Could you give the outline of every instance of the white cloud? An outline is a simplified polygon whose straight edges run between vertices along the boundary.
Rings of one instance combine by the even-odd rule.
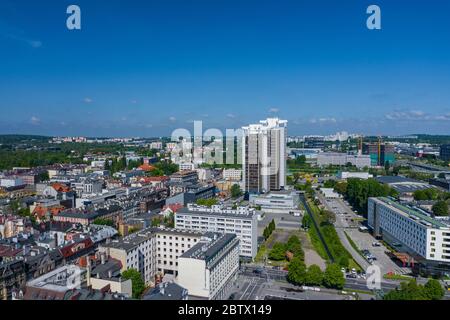
[[[30,120],[30,123],[34,125],[40,125],[41,121],[38,117],[34,116],[32,116]]]
[[[169,116],[169,121],[174,122],[176,121],[176,118],[172,116],[170,118]]]
[[[137,100],[131,100],[131,104],[137,104],[138,103]]]
[[[277,108],[270,108],[269,111],[269,113],[278,113],[279,111],[279,109]]]
[[[436,115],[427,113],[420,110],[396,110],[392,112],[385,115],[386,120],[405,121],[450,121],[450,113],[440,115]]]
[[[24,37],[11,34],[7,35],[6,36],[8,37],[22,43],[26,44],[31,47],[36,49],[42,47],[43,45],[43,43],[39,40],[31,39]]]
[[[230,113],[229,112],[226,116],[229,118],[235,118],[236,116],[234,114]]]
[[[83,99],[84,102],[88,104],[92,103],[93,101],[93,99],[88,97],[87,97]]]
[[[316,124],[317,123],[321,124],[330,123],[337,123],[337,120],[333,117],[324,117],[320,118],[317,118],[319,119],[313,118],[308,121],[312,124]]]

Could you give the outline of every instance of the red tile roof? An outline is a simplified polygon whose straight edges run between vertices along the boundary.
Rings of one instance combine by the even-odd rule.
[[[152,171],[156,169],[154,166],[148,164],[144,164],[140,166],[137,168],[144,171]]]
[[[59,183],[53,183],[51,186],[58,192],[69,192],[70,190],[71,189],[67,186],[63,184]]]
[[[94,245],[93,241],[89,238],[82,240],[78,242],[73,243],[64,247],[60,250],[65,259],[66,258],[70,257],[75,254],[79,251],[90,248]]]
[[[183,205],[178,203],[174,203],[176,204],[171,204],[164,206],[163,210],[165,210],[169,209],[173,212],[175,213],[182,208],[183,208]]]

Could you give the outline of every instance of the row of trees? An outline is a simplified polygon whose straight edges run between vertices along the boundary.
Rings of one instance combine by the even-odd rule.
[[[264,228],[263,235],[265,240],[267,240],[275,229],[276,227],[275,222],[273,219],[265,229]]]
[[[298,258],[294,258],[290,263],[288,267],[288,273],[287,277],[288,281],[294,284],[299,285],[308,285],[319,286],[323,285],[324,287],[338,289],[343,289],[345,283],[345,279],[343,274],[338,264],[329,264],[326,269],[323,273],[319,266],[315,265],[311,265],[308,269],[304,262]]]
[[[111,219],[100,218],[96,218],[93,222],[93,224],[98,225],[102,225],[114,227],[115,225],[114,221]]]
[[[58,163],[75,163],[73,164],[83,163],[82,158],[77,157],[75,158],[69,153],[58,151],[39,151],[17,150],[0,150],[0,170],[11,169],[14,167],[33,167],[51,165]]]
[[[413,196],[416,201],[431,200],[446,200],[450,199],[450,193],[446,192],[443,192],[435,188],[427,188],[429,189],[417,190],[413,193]]]
[[[390,196],[397,197],[398,193],[393,189],[386,185],[380,183],[376,180],[372,178],[370,179],[364,180],[356,178],[350,178],[345,182],[341,182],[335,185],[335,191],[345,195],[346,198],[358,212],[367,213],[367,208],[368,198],[371,197]]]
[[[449,212],[449,207],[447,202],[442,200],[441,201],[437,201],[432,207],[432,210],[435,216],[448,216]]]
[[[400,288],[395,289],[384,295],[383,299],[386,300],[441,300],[444,296],[445,292],[439,281],[434,279],[430,279],[425,285],[418,284],[414,279],[409,282],[405,282],[401,283]]]

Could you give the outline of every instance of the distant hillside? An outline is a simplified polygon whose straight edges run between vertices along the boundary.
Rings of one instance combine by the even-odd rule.
[[[0,135],[0,144],[13,144],[31,142],[31,141],[38,142],[44,142],[48,141],[51,137],[46,136],[30,135],[18,135],[10,134],[8,135]]]

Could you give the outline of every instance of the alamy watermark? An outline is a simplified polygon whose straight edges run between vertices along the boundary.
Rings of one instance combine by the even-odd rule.
[[[70,15],[66,21],[66,25],[69,30],[81,30],[81,9],[79,5],[72,4],[67,7],[66,13]],[[366,14],[370,14],[366,22],[366,25],[369,30],[381,30],[381,8],[377,5],[369,5],[366,11]]]
[[[285,141],[281,141],[279,136],[275,135],[271,135],[265,130],[254,132],[247,132],[243,129],[226,129],[224,134],[220,129],[212,128],[203,131],[203,121],[194,121],[194,133],[185,128],[179,128],[174,130],[171,135],[171,140],[175,145],[171,151],[172,160],[177,163],[186,163],[218,165],[227,164],[233,165],[236,164],[255,165],[261,176],[267,176],[275,174],[279,172],[280,164],[280,159],[286,155],[280,155],[284,147]]]

